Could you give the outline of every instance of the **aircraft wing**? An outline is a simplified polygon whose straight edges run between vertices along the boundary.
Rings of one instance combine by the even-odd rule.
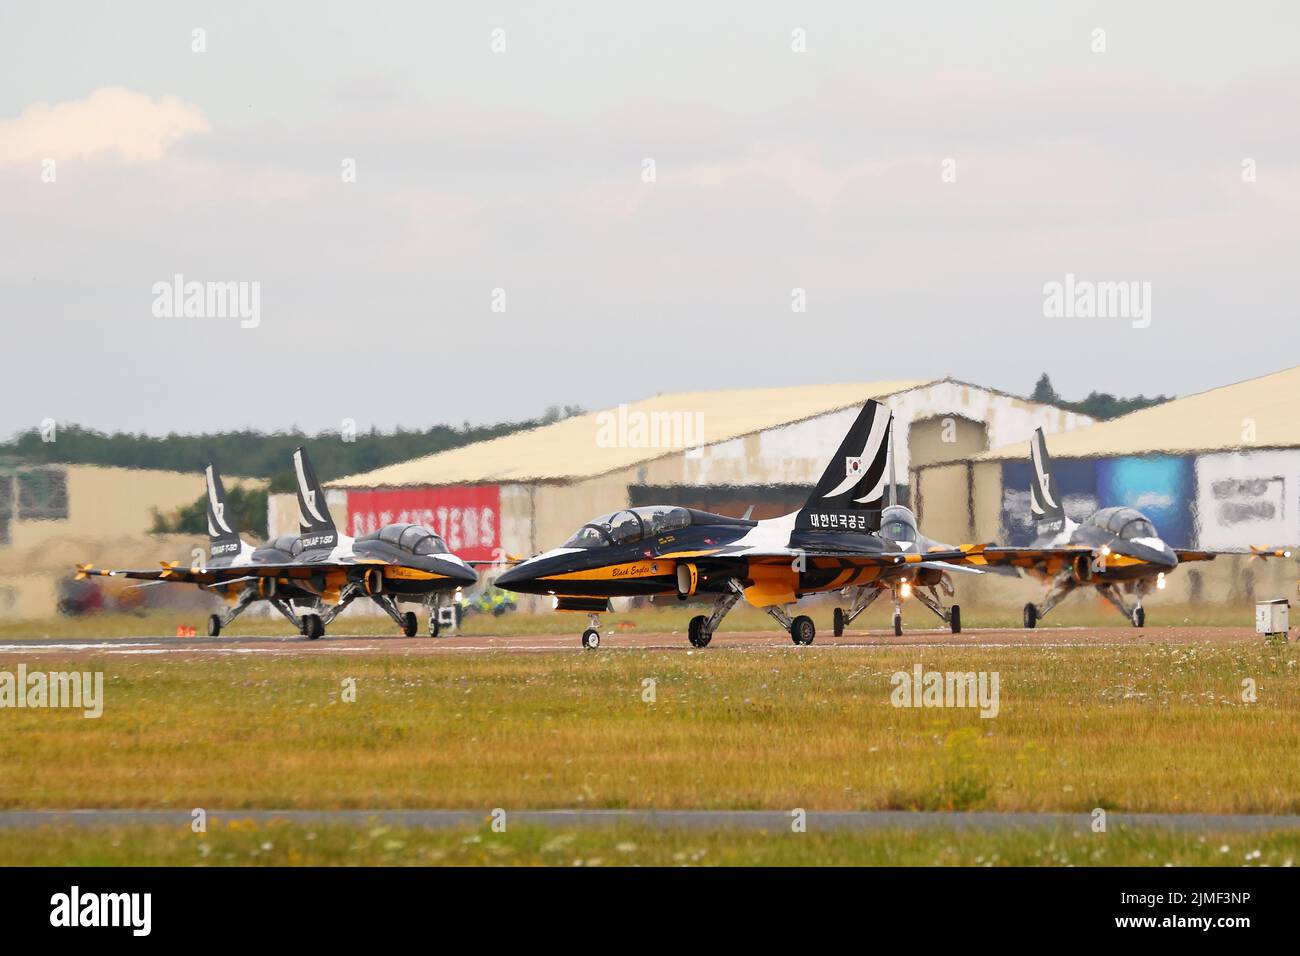
[[[1173,549],[1180,562],[1189,562],[1214,560],[1218,556],[1238,556],[1247,555],[1251,558],[1267,559],[1272,557],[1285,558],[1291,557],[1291,550],[1284,548],[1271,548],[1251,545],[1249,552],[1220,550],[1216,551],[1191,549]]]
[[[1215,552],[1200,550],[1178,549],[1173,549],[1180,563],[1199,561],[1207,561],[1214,560],[1218,554]]]
[[[1094,552],[1092,548],[1076,546],[1062,547],[995,547],[985,548],[970,557],[969,563],[977,565],[986,564],[995,567],[1009,567],[1044,570],[1048,573],[1054,573],[1072,564],[1080,556],[1091,558]]]
[[[157,582],[192,583],[202,585],[217,584],[263,577],[285,577],[293,569],[320,568],[312,565],[282,564],[243,565],[228,567],[197,567],[183,566],[176,562],[162,562],[158,569],[103,569],[83,564],[76,565],[78,580],[93,576],[116,577]],[[334,568],[340,565],[327,565]]]
[[[753,564],[789,564],[800,558],[812,561],[834,561],[845,567],[906,568],[916,566],[925,566],[931,563],[959,564],[971,561],[976,553],[961,550],[937,551],[923,553],[911,552],[858,552],[843,550],[816,550],[783,548],[768,550],[748,550],[732,554],[720,553],[715,557],[743,557]]]

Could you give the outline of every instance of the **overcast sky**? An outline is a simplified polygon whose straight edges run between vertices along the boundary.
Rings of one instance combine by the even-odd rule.
[[[554,403],[600,408],[664,391],[941,376],[1027,393],[1045,369],[1063,394],[1191,392],[1300,363],[1300,16],[1294,3],[707,3],[24,3],[0,7],[0,438],[45,419],[139,432],[336,427],[349,417],[362,429],[532,417]],[[1149,319],[1045,316],[1044,285],[1070,275],[1085,281],[1150,283]],[[189,281],[258,283],[260,324],[242,329],[239,317],[160,316],[155,283]]]

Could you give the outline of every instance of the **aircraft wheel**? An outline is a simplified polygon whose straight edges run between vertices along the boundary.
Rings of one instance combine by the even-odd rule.
[[[953,604],[950,610],[950,621],[951,633],[956,634],[961,633],[961,619],[960,606]]]
[[[693,647],[704,648],[710,643],[713,634],[706,629],[708,618],[699,614],[690,620],[688,628],[688,640]]]
[[[585,649],[595,649],[599,647],[600,643],[600,636],[598,631],[593,628],[589,628],[583,632],[582,639],[582,644]]]
[[[438,638],[440,633],[440,624],[436,613],[431,616],[428,628],[429,636],[433,638]]]
[[[1144,609],[1140,606],[1133,608],[1131,619],[1135,628],[1143,628],[1145,621],[1145,614]]]
[[[221,621],[218,615],[214,614],[209,616],[207,623],[207,630],[208,636],[213,637],[219,636],[221,629]]]
[[[310,640],[316,640],[323,636],[325,630],[320,616],[316,614],[308,614],[303,617],[303,623],[304,635]]]
[[[815,638],[815,625],[811,618],[805,615],[799,615],[792,621],[791,630],[791,637],[795,644],[804,646],[812,644]]]
[[[833,613],[833,636],[838,637],[842,637],[845,629],[845,615],[842,609],[837,607]]]
[[[895,636],[902,637],[902,619],[901,614],[895,614],[893,617],[893,627]]]
[[[1023,614],[1023,623],[1025,628],[1030,629],[1034,628],[1038,619],[1038,613],[1035,605],[1031,603],[1027,603],[1024,607]]]
[[[408,611],[403,614],[403,624],[402,628],[404,636],[409,637],[414,637],[418,630],[418,622],[415,613]]]

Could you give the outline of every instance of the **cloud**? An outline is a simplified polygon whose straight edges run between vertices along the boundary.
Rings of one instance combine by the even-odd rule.
[[[173,96],[163,96],[157,99],[119,87],[103,87],[83,99],[52,104],[41,102],[29,106],[16,118],[0,120],[0,166],[40,162],[43,158],[90,160],[114,159],[127,163],[148,163],[160,161],[172,145],[186,137],[210,132],[210,127],[200,109]]]

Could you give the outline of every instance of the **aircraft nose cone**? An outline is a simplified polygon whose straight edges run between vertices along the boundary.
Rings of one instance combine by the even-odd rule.
[[[456,580],[463,584],[468,585],[477,584],[478,578],[477,574],[472,566],[464,565],[456,565],[451,576]]]
[[[530,575],[524,571],[522,564],[507,569],[497,576],[494,583],[499,587],[509,589],[528,579]]]
[[[1127,544],[1133,556],[1152,565],[1165,570],[1174,569],[1178,564],[1177,556],[1171,548],[1161,540],[1147,539],[1141,542],[1131,541]]]
[[[498,587],[508,590],[527,593],[545,593],[546,589],[538,585],[536,568],[532,560],[526,561],[507,569],[496,578],[495,583]]]
[[[444,558],[435,562],[434,568],[437,572],[443,574],[449,579],[461,585],[471,585],[477,583],[477,574],[473,567],[458,560],[451,560]]]

